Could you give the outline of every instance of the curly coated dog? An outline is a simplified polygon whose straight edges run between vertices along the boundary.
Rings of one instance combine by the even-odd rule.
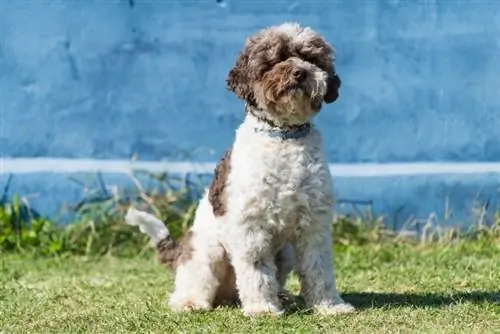
[[[244,314],[251,316],[264,314],[279,315],[284,311],[279,296],[283,290],[288,274],[294,269],[300,278],[302,296],[309,307],[322,314],[337,314],[354,312],[354,307],[343,301],[336,289],[335,275],[332,263],[332,243],[331,232],[333,197],[332,180],[323,149],[320,132],[309,122],[318,114],[324,103],[332,103],[338,98],[341,82],[335,71],[333,49],[321,36],[311,29],[295,23],[285,23],[259,31],[247,40],[227,78],[228,89],[245,102],[245,119],[237,130],[234,142],[217,165],[212,183],[199,203],[193,225],[180,241],[173,240],[163,224],[152,216],[131,208],[125,218],[130,225],[137,225],[151,236],[161,262],[176,270],[175,291],[170,295],[169,306],[176,311],[206,310],[218,305],[241,303]]]

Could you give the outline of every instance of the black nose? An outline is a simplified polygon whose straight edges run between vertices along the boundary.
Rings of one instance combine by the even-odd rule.
[[[294,79],[300,82],[304,81],[307,77],[307,72],[305,69],[299,68],[294,70],[293,75]]]

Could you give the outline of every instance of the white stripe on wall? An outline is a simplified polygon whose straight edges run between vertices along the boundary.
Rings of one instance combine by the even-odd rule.
[[[159,172],[164,171],[174,173],[212,173],[215,167],[215,163],[172,162],[136,162],[125,160],[67,159],[47,158],[0,158],[0,174],[20,174],[45,172],[64,173],[87,172],[120,173],[129,173],[136,168],[153,172]],[[329,167],[333,176],[338,177],[372,177],[426,175],[453,174],[486,174],[491,173],[500,174],[500,162],[486,163],[395,163],[377,164],[373,163],[359,164],[330,164]]]

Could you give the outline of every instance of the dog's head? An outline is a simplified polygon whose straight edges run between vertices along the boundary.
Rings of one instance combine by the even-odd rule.
[[[341,83],[340,78],[336,75],[333,63],[334,59],[334,53],[330,45],[319,35],[311,29],[295,23],[286,23],[281,25],[268,28],[247,39],[244,48],[237,59],[227,78],[227,88],[260,112],[262,117],[278,124],[294,125],[304,123],[320,110],[323,102],[328,103],[334,102],[338,97]]]

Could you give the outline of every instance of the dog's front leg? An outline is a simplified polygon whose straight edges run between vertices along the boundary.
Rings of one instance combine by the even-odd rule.
[[[280,315],[282,312],[280,302],[278,298],[279,287],[279,283],[276,276],[277,270],[274,256],[270,254],[263,257],[259,256],[248,256],[249,252],[238,252],[233,255],[232,261],[236,276],[236,281],[240,299],[241,300],[244,314],[248,316],[267,315]]]
[[[330,224],[326,223],[319,226],[313,226],[301,234],[294,243],[297,259],[297,266],[301,283],[301,294],[304,298],[308,307],[312,308],[317,312],[321,314],[335,314],[350,313],[354,311],[353,306],[343,300],[337,291],[336,286],[334,269],[332,259],[333,256]]]
[[[267,315],[280,315],[282,311],[280,302],[278,298],[278,294],[280,287],[277,277],[277,268],[275,256],[272,247],[272,235],[264,229],[257,227],[260,221],[250,222],[248,219],[243,222],[227,225],[232,227],[227,230],[226,248],[228,251],[236,276],[236,283],[244,314],[248,316]]]

